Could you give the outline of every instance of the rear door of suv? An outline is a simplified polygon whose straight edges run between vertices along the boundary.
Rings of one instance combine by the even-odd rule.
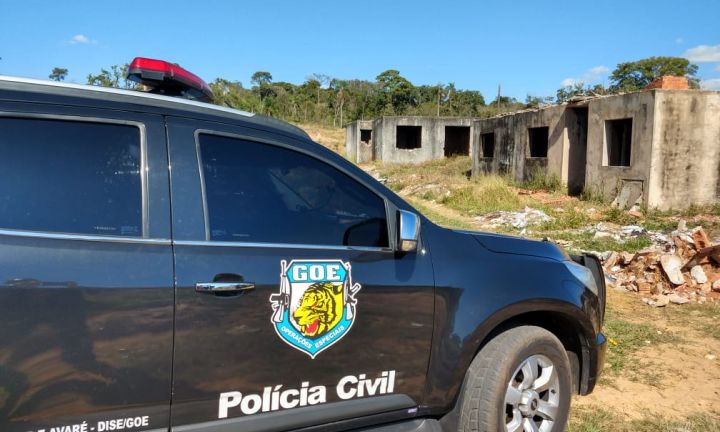
[[[424,391],[431,340],[433,315],[433,278],[430,257],[425,252],[397,254],[389,247],[392,215],[384,198],[328,152],[311,143],[251,128],[177,118],[167,119],[170,148],[174,243],[177,289],[172,427],[182,431],[261,430],[285,430],[365,417],[385,414],[389,420],[413,416]]]
[[[173,299],[173,267],[169,224],[170,216],[165,131],[162,116],[125,113],[109,110],[31,103],[0,101],[0,327],[0,430],[14,432],[65,430],[103,431],[168,429],[172,354]]]

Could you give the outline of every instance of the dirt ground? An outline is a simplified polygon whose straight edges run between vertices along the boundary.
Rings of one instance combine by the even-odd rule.
[[[720,317],[717,306],[706,305],[687,310],[687,306],[674,305],[664,310],[653,309],[638,300],[637,295],[610,289],[608,303],[618,318],[632,323],[646,325],[650,322],[654,331],[673,336],[667,341],[640,341],[646,345],[641,346],[629,356],[626,367],[618,372],[608,371],[592,395],[585,397],[576,397],[573,403],[576,411],[601,410],[608,411],[626,420],[644,420],[651,417],[682,421],[697,416],[717,417],[720,410],[720,339],[711,335],[713,328],[720,327]],[[613,341],[618,345],[626,343],[619,334]],[[610,344],[610,357],[617,345]]]

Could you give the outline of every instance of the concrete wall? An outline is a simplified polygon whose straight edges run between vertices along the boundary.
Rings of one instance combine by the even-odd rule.
[[[638,198],[652,206],[648,201],[648,197],[653,138],[655,92],[640,92],[593,99],[589,101],[586,167],[586,189],[590,188],[592,193],[598,193],[610,199],[621,198],[616,202],[623,206],[632,206]],[[632,118],[630,167],[608,166],[607,157],[606,120]]]
[[[417,163],[445,157],[445,126],[470,126],[470,147],[473,175],[485,172],[509,175],[518,180],[526,180],[534,170],[542,170],[548,175],[556,175],[567,185],[570,194],[578,194],[584,190],[600,194],[624,207],[639,203],[662,209],[678,208],[720,201],[720,92],[691,90],[658,90],[653,90],[591,99],[573,104],[550,107],[487,119],[416,117],[384,117],[371,121],[357,121],[346,125],[346,148],[348,157],[360,163],[375,160],[394,163]],[[609,166],[607,121],[632,118],[629,166]],[[531,158],[529,148],[529,127],[549,127],[547,158]],[[396,146],[397,126],[421,126],[421,147],[416,149],[401,149]],[[494,158],[486,158],[482,153],[480,134],[495,133]],[[372,129],[372,143],[360,144],[360,129]]]
[[[618,205],[626,207],[634,204],[636,195],[649,207],[663,210],[686,208],[692,204],[705,204],[720,201],[720,93],[711,91],[683,90],[653,90],[590,100],[589,105],[589,115],[586,183]],[[633,118],[632,128],[630,166],[626,167],[607,166],[607,138],[606,121],[621,118]]]
[[[706,204],[720,201],[720,92],[691,90],[685,91],[655,90],[654,128],[648,203],[651,207],[657,207],[664,210],[672,208],[684,208],[692,204]]]
[[[347,158],[357,163],[363,163],[371,161],[374,159],[374,148],[372,140],[366,143],[361,141],[361,130],[373,130],[373,121],[357,120],[346,125],[346,154]]]
[[[540,170],[548,174],[557,176],[567,183],[568,173],[567,159],[568,149],[568,138],[565,129],[565,106],[555,106],[537,110],[523,112],[492,118],[473,121],[474,131],[472,144],[473,164],[473,173],[489,172],[499,174],[508,174],[520,181],[528,178],[534,170]],[[529,141],[529,128],[536,127],[549,127],[547,158],[530,158]],[[487,158],[482,155],[481,136],[485,133],[495,133],[495,149],[493,158]]]
[[[464,126],[470,128],[470,135],[469,152],[472,152],[472,129],[473,119],[467,118],[421,117],[408,116],[406,117],[385,117],[375,120],[373,126],[374,134],[375,156],[377,160],[392,163],[418,163],[435,159],[444,158],[445,126]],[[421,126],[421,147],[414,149],[401,149],[396,147],[396,140],[397,126]]]
[[[602,195],[622,207],[629,207],[636,203],[662,209],[679,208],[720,201],[720,92],[689,90],[655,90],[591,99],[585,102],[511,114],[505,116],[475,121],[473,139],[473,175],[485,172],[510,175],[518,180],[527,179],[534,169],[545,170],[546,174],[557,175],[567,185],[570,194],[577,194],[585,190]],[[629,166],[609,166],[607,121],[632,118],[631,146]],[[546,159],[529,158],[529,127],[549,126],[548,155]],[[481,134],[495,133],[495,150],[493,159],[482,157]]]

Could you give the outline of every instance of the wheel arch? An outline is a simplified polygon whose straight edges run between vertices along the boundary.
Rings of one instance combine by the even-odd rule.
[[[463,360],[463,380],[458,392],[451,410],[441,418],[442,429],[448,431],[456,431],[462,404],[462,397],[465,387],[467,370],[469,365],[487,343],[495,337],[503,332],[516,327],[528,325],[540,327],[550,332],[558,338],[568,352],[576,355],[576,363],[570,358],[573,377],[573,392],[584,394],[584,382],[588,372],[589,354],[590,344],[594,337],[592,325],[582,310],[574,304],[557,300],[532,300],[513,304],[498,311],[485,321],[477,328],[472,337],[472,347],[467,347],[468,353]]]

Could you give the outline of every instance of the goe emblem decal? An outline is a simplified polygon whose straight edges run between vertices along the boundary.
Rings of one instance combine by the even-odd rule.
[[[357,301],[355,296],[361,288],[360,284],[351,282],[351,264],[338,260],[293,260],[288,263],[284,259],[281,263],[280,292],[269,297],[273,311],[272,322],[278,335],[284,342],[314,358],[321,352],[339,341],[350,329],[355,319]]]

